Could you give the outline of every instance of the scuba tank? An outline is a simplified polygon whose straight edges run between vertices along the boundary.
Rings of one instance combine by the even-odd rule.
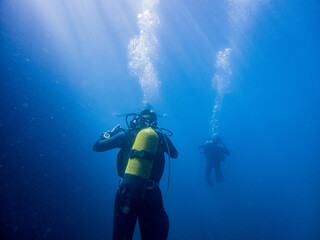
[[[120,185],[122,188],[122,194],[124,198],[122,209],[122,213],[127,214],[130,212],[133,200],[141,199],[145,193],[146,188],[149,180],[159,142],[159,138],[158,133],[154,130],[156,129],[160,131],[162,135],[164,135],[163,130],[168,132],[167,136],[171,136],[172,132],[166,129],[159,128],[157,124],[157,117],[154,111],[149,109],[143,109],[140,114],[131,113],[126,115],[126,123],[129,129],[136,129],[139,131],[131,148],[127,165]],[[169,189],[170,175],[170,150],[166,138],[164,137],[168,152],[169,158],[169,168],[168,183],[166,197]],[[128,118],[134,116],[129,125]]]
[[[153,163],[153,159],[156,153],[158,145],[159,138],[156,132],[150,127],[143,129],[138,133],[130,153],[130,157],[124,174],[129,174],[133,175],[138,176],[145,179],[149,179]]]
[[[128,214],[130,211],[132,200],[138,196],[144,188],[146,184],[149,179],[151,171],[153,165],[153,161],[158,147],[159,139],[158,135],[150,126],[139,131],[137,135],[134,143],[129,155],[129,159],[121,184],[125,198],[124,204],[122,208],[122,213]]]

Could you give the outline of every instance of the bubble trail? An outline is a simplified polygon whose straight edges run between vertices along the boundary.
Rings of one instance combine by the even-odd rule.
[[[210,133],[212,137],[214,133],[218,133],[218,114],[221,110],[224,96],[230,89],[231,81],[231,77],[232,73],[230,65],[230,61],[232,49],[239,50],[239,41],[245,30],[253,23],[252,19],[255,14],[257,9],[260,4],[269,1],[267,0],[230,0],[225,2],[228,4],[228,16],[230,28],[231,32],[229,38],[229,44],[233,47],[227,48],[217,53],[217,58],[215,66],[216,72],[212,81],[212,86],[217,92],[214,102],[214,106],[210,123]]]
[[[143,99],[144,103],[149,102],[154,102],[159,96],[159,92],[160,82],[158,79],[158,74],[154,66],[154,62],[157,58],[157,52],[159,43],[156,34],[156,29],[160,23],[158,15],[156,14],[155,7],[159,0],[143,0],[142,3],[142,11],[138,15],[138,21],[139,35],[134,36],[134,38],[130,40],[128,47],[129,63],[129,67],[131,74],[137,76],[141,87],[143,92]]]
[[[218,52],[215,67],[217,69],[213,79],[212,82],[212,87],[217,90],[217,94],[214,101],[214,106],[212,112],[211,123],[210,121],[211,129],[211,136],[213,136],[213,134],[217,133],[218,129],[218,118],[217,116],[222,106],[223,98],[230,85],[230,78],[232,74],[232,72],[230,66],[230,62],[231,48],[226,48],[225,50]]]

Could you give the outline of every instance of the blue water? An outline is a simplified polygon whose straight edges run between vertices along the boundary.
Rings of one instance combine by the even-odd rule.
[[[124,118],[115,117],[114,113],[138,112],[148,101],[159,114],[166,114],[166,118],[159,119],[159,125],[174,131],[172,139],[179,152],[179,159],[171,159],[171,177],[169,193],[164,205],[170,220],[169,239],[320,239],[320,96],[320,5],[318,1],[232,0],[228,1],[212,0],[88,1],[47,1],[35,0],[25,1],[0,1],[0,110],[0,204],[0,239],[110,239],[112,234],[113,205],[118,182],[116,170],[116,150],[103,153],[92,152],[93,144],[103,131],[110,130],[118,123],[125,127]],[[225,182],[211,186],[205,185],[205,160],[198,148],[213,132],[219,132],[231,153],[222,166]],[[161,184],[162,193],[167,190],[168,163]],[[139,230],[134,238],[139,240]]]

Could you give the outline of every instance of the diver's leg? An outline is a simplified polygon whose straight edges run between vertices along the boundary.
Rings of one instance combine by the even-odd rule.
[[[114,211],[113,233],[113,240],[128,240],[132,239],[136,222],[137,218],[137,217],[136,213],[132,212],[128,214],[124,214],[122,211],[122,207],[124,203],[124,197],[122,193],[122,188],[119,188],[116,195]]]
[[[213,167],[213,165],[208,162],[207,161],[206,172],[206,181],[208,185],[212,185],[212,183],[210,177],[211,172]]]
[[[220,161],[215,167],[216,173],[216,182],[221,182],[223,181],[223,177],[220,165]]]
[[[152,190],[147,190],[146,197],[140,207],[140,212],[138,217],[141,236],[141,240],[163,240],[167,239],[169,228],[169,220],[164,208],[160,189],[157,187]]]

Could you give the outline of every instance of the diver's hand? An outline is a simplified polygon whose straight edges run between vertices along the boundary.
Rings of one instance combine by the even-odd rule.
[[[116,133],[120,132],[121,126],[120,128],[120,124],[117,124],[111,131],[111,133],[118,134]]]
[[[119,133],[120,131],[121,133],[122,128],[121,130],[120,124],[118,124],[110,131],[105,132],[101,135],[101,139],[107,139]]]

